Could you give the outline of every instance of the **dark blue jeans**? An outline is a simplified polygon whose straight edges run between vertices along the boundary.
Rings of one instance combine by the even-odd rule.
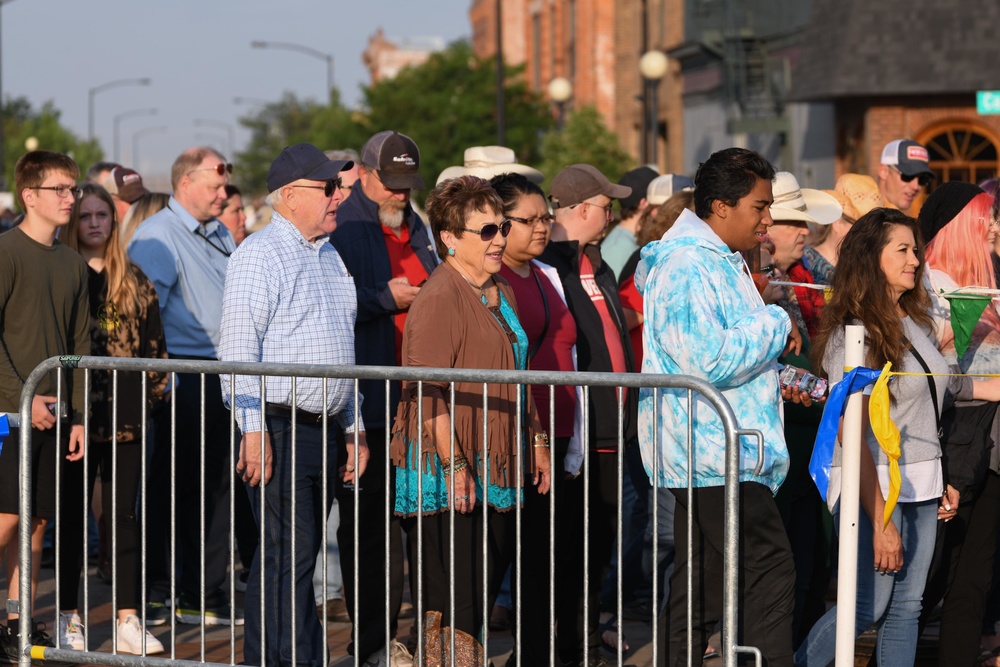
[[[261,488],[247,486],[247,490],[258,528],[263,518],[264,538],[254,557],[246,593],[244,641],[244,663],[250,665],[261,665],[261,637],[263,633],[266,665],[292,665],[292,648],[295,644],[295,665],[321,666],[324,661],[324,631],[317,615],[312,582],[317,552],[321,546],[322,526],[325,522],[334,497],[333,484],[337,457],[333,423],[329,425],[328,442],[324,443],[321,427],[298,422],[295,444],[292,440],[291,421],[278,417],[267,417],[267,427],[271,437],[273,457],[273,475],[264,490],[264,513],[261,517]],[[325,446],[328,452],[328,504],[324,507],[322,501],[323,468],[322,451]],[[263,622],[259,613],[262,593],[265,605]],[[261,566],[264,570],[265,584],[261,591]],[[296,457],[294,470],[292,464],[293,445]],[[293,496],[296,504],[292,511]]]

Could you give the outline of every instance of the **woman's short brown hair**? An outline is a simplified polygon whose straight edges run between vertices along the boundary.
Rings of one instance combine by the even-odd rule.
[[[443,231],[448,231],[457,237],[461,237],[466,227],[468,217],[474,212],[483,212],[492,211],[502,216],[504,208],[502,199],[485,179],[467,175],[443,181],[432,190],[426,199],[425,207],[438,254],[443,259],[449,250],[440,237]]]

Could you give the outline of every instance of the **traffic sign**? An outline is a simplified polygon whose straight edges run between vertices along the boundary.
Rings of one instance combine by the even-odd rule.
[[[995,90],[993,91],[977,91],[977,113],[981,115],[995,115],[1000,114],[1000,91]]]

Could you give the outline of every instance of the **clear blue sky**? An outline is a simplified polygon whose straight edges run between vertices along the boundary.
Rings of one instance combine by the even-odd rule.
[[[62,113],[62,122],[80,137],[87,137],[89,89],[117,79],[150,77],[151,86],[112,88],[95,96],[95,132],[109,158],[113,157],[113,116],[127,111],[156,107],[159,115],[124,118],[120,123],[122,160],[128,160],[134,131],[161,125],[169,127],[166,134],[151,134],[141,139],[139,170],[150,179],[169,172],[170,163],[183,148],[205,142],[224,148],[222,141],[197,136],[204,133],[221,137],[227,133],[222,128],[194,126],[194,119],[210,119],[233,124],[237,149],[250,137],[236,122],[253,107],[233,104],[234,96],[275,100],[288,90],[302,98],[325,99],[326,65],[322,60],[291,51],[250,49],[251,40],[298,43],[334,55],[336,83],[346,104],[353,107],[360,99],[360,86],[369,81],[361,56],[369,38],[380,26],[388,37],[438,36],[447,42],[469,37],[468,0],[362,0],[358,2],[324,0],[4,0],[2,13],[2,85],[4,97],[26,96],[35,108],[50,99]]]

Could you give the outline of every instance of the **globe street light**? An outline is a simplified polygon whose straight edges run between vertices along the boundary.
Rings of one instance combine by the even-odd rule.
[[[142,116],[153,116],[158,114],[158,108],[147,108],[129,111],[116,115],[113,119],[113,136],[114,134],[113,154],[115,162],[120,162],[120,124],[122,120],[129,117]]]
[[[295,51],[325,61],[327,65],[327,93],[328,99],[334,87],[334,60],[333,56],[307,46],[293,43],[263,41],[257,40],[251,42],[251,47],[255,49],[278,49]]]
[[[132,152],[131,159],[133,168],[140,171],[139,158],[139,140],[143,137],[153,134],[166,133],[169,126],[162,125],[160,126],[149,127],[136,131],[132,137]]]
[[[147,86],[151,84],[151,78],[133,78],[117,80],[105,83],[88,90],[88,140],[94,140],[94,99],[97,94],[112,88],[135,85],[140,86]]]
[[[658,164],[657,150],[658,124],[657,92],[660,80],[666,75],[669,65],[668,58],[662,51],[654,49],[646,52],[640,59],[639,68],[644,80],[646,92],[646,109],[648,114],[647,131],[647,161],[655,165]]]
[[[209,119],[194,119],[194,125],[200,127],[210,126],[225,129],[227,133],[228,140],[225,153],[231,158],[232,157],[231,152],[234,145],[234,130],[231,124],[219,120]]]
[[[550,81],[548,88],[548,94],[551,100],[556,103],[558,111],[557,120],[557,130],[561,131],[563,127],[565,106],[567,102],[571,99],[573,92],[573,87],[571,82],[567,79],[563,77],[556,77]]]

